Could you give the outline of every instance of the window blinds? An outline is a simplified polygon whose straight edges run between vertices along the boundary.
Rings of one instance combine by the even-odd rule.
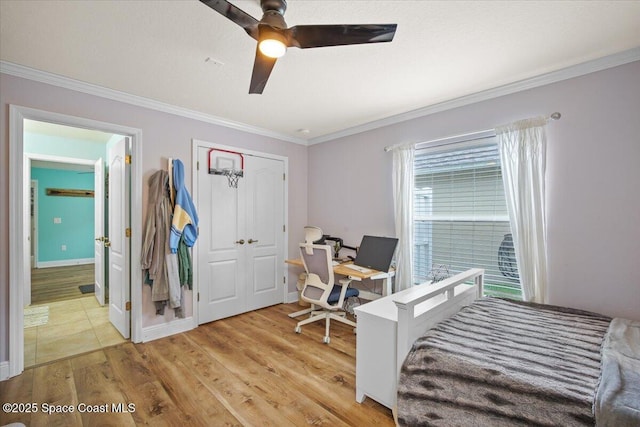
[[[416,150],[414,165],[415,176],[414,207],[414,284],[443,278],[474,267],[486,269],[485,282],[487,294],[520,297],[520,289],[504,192],[497,146],[493,138],[474,144],[465,143],[430,149]]]

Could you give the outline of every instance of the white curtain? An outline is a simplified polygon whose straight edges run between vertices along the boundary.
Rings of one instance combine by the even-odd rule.
[[[545,179],[546,143],[545,126],[548,119],[541,117],[519,121],[496,129],[506,200],[524,300],[542,303],[548,302],[547,289],[546,225],[545,214]]]
[[[402,146],[393,149],[393,188],[396,236],[399,240],[396,256],[395,292],[412,287],[413,265],[413,207],[414,175],[414,154],[415,150],[413,146]]]

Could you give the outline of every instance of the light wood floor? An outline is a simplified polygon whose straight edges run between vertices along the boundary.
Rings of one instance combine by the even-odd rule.
[[[355,400],[355,336],[352,328],[332,321],[330,345],[323,344],[324,326],[322,322],[303,326],[302,334],[294,334],[296,320],[288,318],[286,314],[299,310],[298,304],[283,304],[202,325],[191,331],[143,344],[126,343],[25,370],[20,376],[0,383],[0,394],[2,402],[34,402],[38,404],[74,405],[76,412],[63,414],[7,414],[0,411],[0,426],[14,421],[34,426],[41,425],[89,426],[98,425],[132,425],[207,426],[230,425],[291,426],[314,425],[343,426],[394,426],[391,411],[368,398],[360,405]],[[80,405],[108,405],[109,413],[79,413]],[[115,413],[111,404],[134,404],[135,412]]]
[[[56,301],[75,299],[87,295],[80,292],[79,287],[81,285],[93,284],[95,282],[94,269],[94,264],[85,264],[81,265],[31,269],[31,300],[32,304],[37,304]]]

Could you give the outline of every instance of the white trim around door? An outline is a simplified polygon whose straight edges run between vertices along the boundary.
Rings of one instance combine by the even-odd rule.
[[[9,359],[7,377],[19,375],[24,369],[24,331],[23,327],[24,289],[25,269],[30,269],[30,250],[28,240],[30,224],[26,224],[23,213],[29,206],[28,187],[24,182],[24,170],[26,163],[24,156],[23,127],[24,119],[40,121],[75,127],[97,130],[129,137],[131,141],[131,230],[131,254],[139,254],[141,250],[142,232],[142,133],[140,129],[14,105],[10,105],[9,118],[10,165],[9,175],[10,179],[9,194],[10,205],[9,220],[10,235],[9,274]],[[131,330],[132,342],[140,342],[142,334],[142,274],[138,257],[132,256],[131,261],[130,277],[131,295]]]

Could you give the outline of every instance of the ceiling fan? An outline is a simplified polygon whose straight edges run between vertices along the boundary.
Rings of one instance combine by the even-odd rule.
[[[258,41],[249,92],[257,94],[262,93],[277,59],[286,53],[286,47],[308,48],[371,43],[388,42],[392,41],[398,24],[332,25],[299,25],[288,28],[284,20],[284,15],[287,5],[286,0],[261,0],[260,4],[263,11],[263,17],[259,21],[242,10],[225,0],[199,0],[203,3],[243,28],[253,38]]]

